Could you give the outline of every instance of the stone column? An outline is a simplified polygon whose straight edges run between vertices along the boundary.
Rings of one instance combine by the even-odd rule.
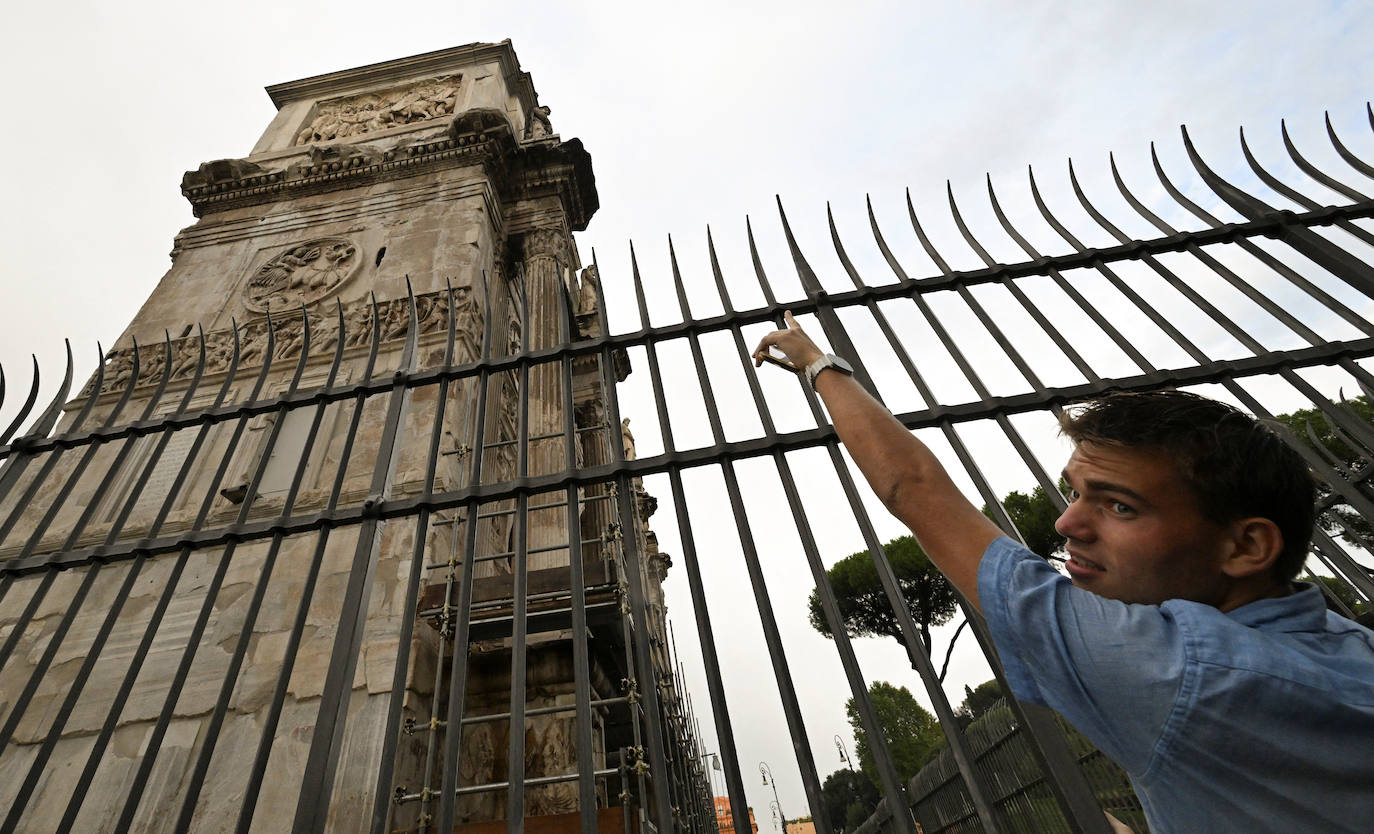
[[[526,295],[528,320],[524,322],[528,349],[535,350],[557,346],[566,338],[567,317],[565,295],[568,291],[565,276],[571,275],[570,251],[566,234],[561,228],[537,228],[524,236],[524,287]],[[565,443],[561,435],[563,430],[564,386],[561,362],[532,366],[529,376],[529,409],[527,420],[529,438],[529,475],[534,476],[563,470],[566,459]],[[530,513],[527,544],[531,550],[564,544],[566,540],[566,509],[560,508]],[[528,564],[530,571],[566,566],[569,561],[565,550],[531,554]],[[564,499],[565,493],[547,493],[532,500],[532,504],[554,503]],[[548,439],[533,439],[555,434],[561,436]]]

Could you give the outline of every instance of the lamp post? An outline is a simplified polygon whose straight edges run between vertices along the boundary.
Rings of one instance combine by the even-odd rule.
[[[785,832],[785,818],[779,826],[779,820],[781,815],[780,806],[778,802],[775,800],[769,803],[775,827]]]
[[[855,769],[851,759],[848,754],[846,748],[840,735],[836,734],[834,737],[834,742],[842,761],[846,764],[852,772]]]
[[[777,815],[782,821],[782,829],[785,833],[786,819],[782,811],[776,788],[776,781],[771,772],[771,768],[765,762],[761,761],[759,766],[759,770],[763,780],[763,784],[772,788],[774,799],[772,805]]]

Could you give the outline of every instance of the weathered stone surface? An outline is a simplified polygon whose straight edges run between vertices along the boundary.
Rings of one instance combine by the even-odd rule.
[[[396,739],[395,783],[421,788],[427,757],[445,736],[426,727],[446,706],[452,649],[434,621],[416,617],[407,596],[443,576],[422,566],[462,554],[470,536],[486,554],[511,547],[511,516],[491,518],[467,530],[457,509],[435,513],[417,562],[415,516],[378,520],[375,538],[357,523],[271,538],[238,538],[231,525],[265,523],[283,513],[296,462],[306,460],[292,516],[363,505],[372,491],[391,398],[384,390],[361,404],[353,398],[276,413],[234,414],[208,429],[158,536],[225,534],[217,544],[148,557],[122,603],[118,595],[132,560],[103,566],[61,643],[51,641],[89,567],[59,572],[0,675],[0,721],[14,706],[51,644],[55,651],[0,762],[0,809],[12,796],[70,694],[77,696],[29,805],[28,830],[51,830],[107,722],[115,728],[83,796],[75,831],[113,831],[141,763],[153,763],[130,830],[157,833],[174,829],[198,754],[213,745],[204,787],[192,801],[195,832],[233,830],[264,732],[272,742],[251,831],[289,831],[332,660],[340,648],[356,653],[325,831],[364,831],[370,822],[382,748]],[[368,373],[375,313],[380,340],[371,377],[382,380],[399,367],[413,291],[421,367],[442,363],[449,305],[456,319],[455,364],[477,359],[488,327],[494,356],[560,344],[564,288],[576,294],[577,253],[570,239],[597,208],[589,158],[578,142],[561,142],[508,44],[479,45],[272,87],[280,111],[249,159],[208,162],[182,182],[199,222],[178,235],[171,267],[106,360],[103,383],[77,398],[96,397],[91,420],[102,421],[128,386],[135,386],[125,414],[139,413],[165,369],[172,379],[163,409],[184,392],[205,348],[206,362],[192,411],[211,405],[238,348],[239,372],[225,402],[242,403],[266,361],[269,334],[276,357],[264,378],[263,397],[283,395],[304,352],[302,391],[324,386],[336,347],[343,346],[336,384],[355,384]],[[41,550],[60,548],[81,510],[99,501],[77,547],[143,538],[201,428],[180,429],[166,448],[183,456],[151,474],[143,495],[133,489],[156,437],[101,442]],[[460,489],[471,478],[478,382],[470,378],[452,382],[441,425],[436,490]],[[415,497],[424,483],[439,391],[421,385],[404,413],[388,490],[391,498]],[[595,412],[597,365],[590,357],[577,367],[575,403],[564,403],[560,362],[531,368],[524,428],[530,434],[560,432],[565,406]],[[502,713],[509,705],[509,640],[497,634],[474,652],[466,696],[469,714]],[[530,638],[529,707],[573,703],[565,632]],[[576,766],[571,717],[560,713],[525,722],[528,775],[556,775]],[[496,720],[466,728],[460,778],[467,784],[503,779],[510,729]],[[530,570],[565,570],[566,509],[531,511],[527,523]],[[512,374],[490,379],[484,441],[513,440],[522,421]],[[68,450],[0,551],[0,560],[16,553],[83,453]],[[0,639],[6,638],[41,580],[25,575],[0,600]],[[553,813],[577,807],[574,783],[529,791],[530,813]],[[567,455],[561,437],[530,443],[529,474],[561,471]],[[502,792],[465,797],[459,815],[467,821],[505,816]],[[514,447],[484,453],[486,482],[515,477]],[[510,559],[485,563],[475,575],[497,577],[487,588],[513,588]],[[401,735],[387,712],[397,697],[420,731]],[[128,454],[103,497],[93,493],[123,448]],[[142,349],[135,369],[132,343],[158,344],[170,332],[172,352]],[[281,679],[288,687],[275,728],[268,713]],[[391,827],[414,826],[420,806],[399,809]],[[340,630],[352,604],[363,608],[361,628]],[[604,765],[604,731],[597,716],[594,760]],[[116,605],[119,613],[103,647],[94,641]],[[303,443],[316,413],[323,415],[307,458]],[[226,698],[223,725],[210,734],[210,714]],[[394,691],[400,648],[408,649],[400,691]],[[80,689],[77,680],[90,653],[99,657]],[[112,700],[131,679],[127,702],[115,712]],[[152,635],[146,657],[132,665],[144,635]],[[134,510],[123,529],[113,527],[126,504]],[[153,727],[168,719],[166,735],[154,745]]]

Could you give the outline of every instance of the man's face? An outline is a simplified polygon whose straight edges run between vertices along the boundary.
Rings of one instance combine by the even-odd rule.
[[[1204,518],[1192,489],[1183,480],[1174,463],[1157,450],[1084,443],[1077,446],[1063,472],[1070,489],[1069,506],[1056,523],[1056,530],[1067,538],[1068,570],[1075,586],[1122,602],[1153,604],[1176,598],[1220,606],[1225,602],[1228,580],[1221,568],[1230,543],[1227,527]]]

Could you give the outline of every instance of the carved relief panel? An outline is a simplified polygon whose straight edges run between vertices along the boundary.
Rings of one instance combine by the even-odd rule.
[[[357,271],[362,259],[358,247],[346,238],[330,237],[311,240],[296,245],[277,255],[261,266],[248,282],[244,290],[244,305],[258,313],[297,309],[303,304],[308,306],[330,295]]]
[[[461,78],[460,73],[425,80],[414,84],[383,91],[327,100],[319,103],[312,121],[299,132],[294,142],[297,146],[317,142],[328,142],[408,124],[452,115],[455,111]]]

